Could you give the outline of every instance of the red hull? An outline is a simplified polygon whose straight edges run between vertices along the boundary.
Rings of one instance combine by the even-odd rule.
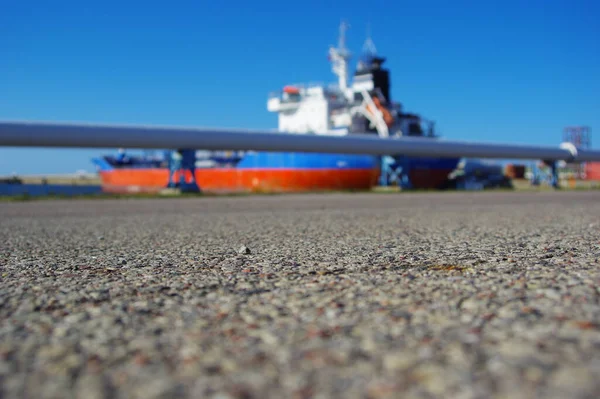
[[[246,169],[224,168],[222,169],[197,169],[195,175],[196,181],[203,192],[225,193],[230,192],[291,192],[329,190],[368,190],[376,185],[379,174],[378,169],[307,169],[303,170],[295,169]],[[169,174],[168,169],[118,169],[100,173],[104,192],[123,193],[141,192],[150,193],[159,192],[167,187]],[[176,181],[180,180],[176,174]],[[190,181],[190,176],[185,180]]]
[[[438,169],[434,170],[428,169],[414,169],[408,173],[410,180],[412,184],[413,188],[418,189],[429,190],[438,189],[443,186],[446,181],[448,181],[448,175],[454,170],[450,169],[445,170],[443,169]]]
[[[590,162],[585,165],[586,180],[600,181],[600,162]]]

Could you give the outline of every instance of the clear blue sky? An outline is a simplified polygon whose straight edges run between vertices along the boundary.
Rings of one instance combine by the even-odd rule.
[[[166,124],[227,127],[276,128],[276,116],[266,111],[267,93],[289,83],[308,81],[336,81],[327,59],[328,46],[337,42],[338,24],[343,17],[351,24],[347,42],[356,55],[362,46],[368,21],[379,53],[387,58],[387,65],[392,71],[392,97],[410,110],[436,120],[441,133],[448,139],[559,145],[565,125],[586,124],[592,128],[594,149],[600,141],[600,2],[592,0],[468,1],[295,1],[180,1],[160,2],[106,1],[98,2],[68,1],[36,2],[21,0],[4,0],[0,14],[0,119]],[[106,151],[88,150],[0,149],[0,175],[12,173],[64,173],[82,169],[93,170],[89,157]]]

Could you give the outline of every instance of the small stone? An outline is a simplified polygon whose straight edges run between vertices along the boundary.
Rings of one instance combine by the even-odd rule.
[[[75,388],[78,397],[83,397],[91,399],[100,399],[106,397],[106,394],[103,382],[101,376],[96,375],[92,374],[85,374],[76,381]]]
[[[546,297],[553,300],[557,300],[557,301],[561,299],[561,294],[557,290],[551,289],[545,289],[540,291],[540,293]]]
[[[418,364],[419,360],[417,356],[409,352],[404,353],[393,353],[385,355],[383,359],[383,364],[386,370],[399,371],[403,371],[408,369],[417,364]]]
[[[595,388],[596,384],[594,375],[587,367],[563,367],[551,375],[550,382],[552,388],[556,389],[566,397],[573,395],[582,395],[579,397],[593,397],[588,395],[592,395],[594,391],[598,394]]]
[[[479,309],[481,305],[481,302],[474,298],[469,298],[462,303],[461,309],[469,311],[475,311]]]
[[[249,248],[245,246],[241,246],[238,250],[238,253],[241,254],[250,254],[251,252],[251,250]]]

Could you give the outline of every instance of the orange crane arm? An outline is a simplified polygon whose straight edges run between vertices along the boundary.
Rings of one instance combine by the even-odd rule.
[[[394,118],[393,117],[387,108],[382,105],[378,97],[373,97],[373,102],[378,109],[382,112],[383,116],[385,122],[388,127],[391,127],[394,122]]]

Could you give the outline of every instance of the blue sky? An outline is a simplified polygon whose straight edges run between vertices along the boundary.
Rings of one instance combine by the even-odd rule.
[[[600,2],[590,0],[472,1],[301,1],[241,1],[101,2],[4,0],[0,18],[0,119],[129,123],[261,128],[276,128],[277,116],[266,111],[267,94],[289,83],[308,81],[336,81],[326,57],[329,45],[336,44],[340,19],[349,21],[348,46],[358,55],[370,23],[372,37],[392,74],[392,97],[410,110],[436,120],[440,132],[448,139],[559,145],[564,125],[590,125],[593,136],[600,127]],[[0,154],[0,174],[66,173],[81,169],[94,170],[89,158],[106,150],[1,149]]]

